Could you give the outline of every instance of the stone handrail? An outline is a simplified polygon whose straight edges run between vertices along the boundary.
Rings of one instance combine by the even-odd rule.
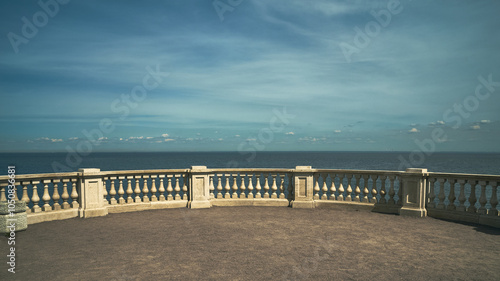
[[[209,169],[204,166],[193,166],[189,169],[175,169],[108,171],[96,169],[81,169],[77,172],[67,173],[16,175],[16,200],[25,201],[28,223],[32,223],[76,217],[88,217],[101,216],[111,213],[168,208],[209,208],[213,206],[290,206],[294,208],[362,208],[379,212],[421,217],[426,216],[485,224],[500,227],[497,192],[500,175],[430,173],[425,169],[408,169],[404,171],[316,169],[307,166],[298,166],[294,169],[249,168]],[[8,176],[0,176],[0,201],[5,201]]]
[[[497,208],[498,202],[498,185],[500,182],[500,176],[490,175],[464,174],[448,173],[429,173],[427,181],[427,208],[429,216],[460,221],[484,224],[489,225],[498,226],[499,213]]]

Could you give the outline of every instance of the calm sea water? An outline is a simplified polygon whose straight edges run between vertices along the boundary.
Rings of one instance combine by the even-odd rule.
[[[243,154],[236,152],[159,152],[155,153],[93,153],[80,159],[68,158],[68,153],[0,153],[0,175],[7,175],[7,166],[12,165],[16,166],[17,174],[46,173],[65,171],[76,171],[80,168],[99,168],[104,171],[113,170],[171,169],[182,168],[188,168],[194,165],[203,165],[209,168],[247,167],[262,168],[293,168],[299,165],[311,166],[315,168],[336,169],[389,170],[399,170],[401,166],[400,156],[406,159],[410,156],[408,152],[258,152],[252,160],[250,154]],[[480,174],[493,174],[500,175],[500,153],[435,153],[426,157],[424,162],[417,167],[426,168],[432,172],[473,173]],[[52,169],[54,164],[58,162],[56,170]]]

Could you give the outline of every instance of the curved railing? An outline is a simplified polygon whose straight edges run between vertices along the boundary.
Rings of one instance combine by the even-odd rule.
[[[438,218],[477,223],[500,227],[498,204],[500,175],[430,173],[423,169],[410,169],[404,171],[313,169],[308,166],[299,166],[293,169],[208,169],[203,166],[194,166],[190,169],[134,170],[128,171],[101,171],[97,169],[81,169],[77,172],[44,174],[16,175],[14,196],[16,201],[25,201],[28,223],[32,223],[76,217],[88,217],[105,215],[111,213],[168,208],[208,208],[212,206],[290,206],[296,208],[334,207],[339,208],[363,208],[379,212],[418,216],[430,216]],[[8,176],[0,176],[0,201],[7,201]]]

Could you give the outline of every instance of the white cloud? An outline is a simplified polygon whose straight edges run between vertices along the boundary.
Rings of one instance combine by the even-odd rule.
[[[61,142],[64,140],[60,139],[51,139],[51,142]]]
[[[334,134],[335,132],[337,134],[343,132],[340,130],[334,130]]]
[[[161,137],[165,138],[169,137],[169,134],[165,133],[166,134],[162,134]]]
[[[235,137],[240,137],[240,135],[235,135]]]
[[[288,135],[293,135],[296,133],[292,132],[288,132],[284,134]]]
[[[153,137],[146,137],[146,139],[153,139]]]
[[[445,125],[445,122],[443,121],[437,121],[436,123],[440,125]]]
[[[491,123],[491,120],[481,120],[480,123],[485,124]]]
[[[170,139],[166,139],[163,141],[167,142],[171,141],[175,141],[175,139],[172,139],[168,138]]]
[[[479,130],[480,129],[480,125],[472,125],[470,128],[473,130]]]
[[[420,132],[418,129],[414,128],[413,128],[407,132],[412,133],[416,133]]]

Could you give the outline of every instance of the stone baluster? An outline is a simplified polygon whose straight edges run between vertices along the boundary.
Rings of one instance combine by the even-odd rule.
[[[459,206],[457,207],[457,211],[461,211],[462,212],[466,211],[465,203],[466,199],[465,194],[465,180],[457,180],[457,182],[459,186],[460,191],[458,199],[459,203]]]
[[[378,192],[377,191],[377,181],[378,177],[377,175],[373,175],[372,177],[371,175],[372,181],[372,187],[371,194],[372,196],[370,202],[373,203],[378,203],[377,196]]]
[[[70,179],[71,184],[72,188],[71,194],[70,196],[72,200],[71,207],[72,208],[79,208],[79,203],[78,198],[79,200],[79,195],[77,189],[77,179]]]
[[[388,194],[389,194],[389,197],[388,204],[393,205],[396,203],[394,197],[396,193],[395,192],[394,186],[395,180],[395,176],[389,176],[389,186],[390,186]]]
[[[322,193],[321,200],[327,200],[328,198],[327,191],[328,193],[327,180],[328,174],[325,174],[321,177],[323,178],[323,182],[322,189],[321,188]],[[333,180],[332,183],[333,185]]]
[[[4,202],[7,201],[6,190],[6,189],[9,184],[10,183],[6,182],[4,183],[0,183],[0,201]]]
[[[222,199],[223,197],[222,192],[223,188],[222,187],[222,175],[217,175],[217,179],[218,183],[217,188],[217,197],[218,199]]]
[[[179,200],[181,199],[180,192],[181,188],[179,182],[180,175],[175,175],[176,182],[175,185],[175,189],[174,189],[176,194],[175,195],[175,200]]]
[[[270,188],[268,182],[268,180],[269,174],[266,174],[264,178],[264,198],[269,198],[269,192]]]
[[[225,193],[224,194],[224,199],[228,199],[231,198],[230,191],[231,190],[229,180],[229,176],[230,178],[229,174],[225,174],[224,176],[225,180],[225,184],[224,189]]]
[[[210,199],[213,199],[214,197],[214,186],[213,182],[214,176],[210,175],[212,176],[209,176],[209,195]]]
[[[347,180],[348,186],[346,190],[347,195],[346,197],[346,201],[354,201],[354,197],[353,199],[352,194],[353,190],[351,184],[352,186],[352,181],[353,175],[347,175]]]
[[[140,180],[142,176],[141,175],[138,175],[134,176],[135,181],[135,185],[134,194],[135,194],[134,201],[136,203],[140,203],[141,201],[140,195],[141,191],[140,186]]]
[[[42,211],[47,212],[52,210],[52,208],[50,205],[50,200],[51,198],[48,189],[49,189],[49,185],[48,184],[52,181],[50,180],[43,180],[44,188],[42,199],[44,201],[44,205],[42,207]]]
[[[438,198],[439,202],[438,201],[437,209],[445,209],[445,203],[444,205],[445,196],[444,187],[445,179],[441,178],[440,177],[437,181],[439,182],[440,189],[439,190]]]
[[[253,193],[254,188],[253,185],[252,181],[253,179],[253,174],[249,174],[248,177],[248,188],[247,186],[248,192],[248,198],[251,199],[255,198],[254,194]]]
[[[118,196],[119,194],[118,203],[120,204],[124,204],[126,202],[124,196],[125,192],[123,186],[123,180],[127,177],[122,176],[120,177],[119,175],[118,179],[119,183]]]
[[[172,183],[172,175],[168,175],[167,178],[168,183],[167,184],[167,200],[170,201],[174,199],[172,198],[174,198],[172,194],[173,190]]]
[[[31,181],[32,189],[33,187],[33,192],[31,200],[33,202],[32,213],[36,213],[41,212],[41,209],[39,205],[40,198],[38,194],[38,183],[39,185],[40,181]]]
[[[151,175],[151,200],[152,202],[156,202],[158,201],[157,192],[157,181],[158,175]]]
[[[142,192],[143,196],[142,198],[142,202],[148,202],[150,201],[149,196],[149,192],[148,183],[150,175],[144,175],[142,176],[143,180],[143,185]]]
[[[428,199],[428,203],[427,208],[436,208],[435,197],[436,197],[435,192],[435,186],[436,178],[429,178],[428,185],[429,185],[428,192],[429,192],[427,197]]]
[[[485,208],[486,202],[487,204],[486,193],[486,182],[484,181],[479,181],[479,183],[478,183],[481,188],[481,194],[479,199],[480,207],[478,210],[478,213],[483,215],[487,214],[487,209]]]
[[[52,181],[53,185],[53,193],[52,197],[53,203],[52,209],[55,210],[60,210],[61,208],[59,201],[60,197],[58,189],[59,187],[59,182],[62,180],[54,180]]]
[[[232,177],[233,181],[232,190],[232,196],[230,197],[234,198],[238,198],[237,190],[238,192],[237,179],[238,175],[237,174],[233,174]],[[243,194],[244,196],[244,191]],[[241,194],[240,195],[241,197]]]
[[[354,191],[355,193],[355,197],[353,201],[357,202],[361,202],[360,198],[359,194],[360,196],[361,191],[359,186],[360,182],[360,180],[361,176],[357,174],[355,175],[354,176],[355,182],[355,186],[356,186]]]
[[[488,215],[494,216],[498,216],[499,212],[497,209],[498,201],[497,194],[498,182],[490,181],[489,184],[491,185],[492,189],[492,195],[490,199],[490,202],[491,208],[488,212]]]
[[[336,193],[335,178],[335,176],[337,175],[334,174],[330,175],[331,180],[330,195],[329,200],[336,200]]]
[[[272,192],[271,197],[271,198],[276,199],[278,198],[277,193],[278,188],[276,182],[276,176],[278,175],[272,175],[272,182],[273,180],[271,187]],[[278,179],[279,181],[279,178]]]
[[[62,180],[63,184],[63,192],[61,196],[63,203],[61,207],[63,209],[69,209],[70,207],[69,202],[68,204],[69,194],[67,189],[67,185],[69,181],[69,179],[64,179]]]
[[[161,174],[163,175],[159,175],[160,181],[159,188],[158,192],[159,190],[159,200],[161,201],[165,201],[165,197],[164,193],[165,193],[164,181],[165,175]]]
[[[240,191],[240,199],[245,199],[247,197],[245,193],[246,188],[245,183],[245,175],[241,175],[240,178],[241,178]]]
[[[363,199],[362,197],[361,202],[366,203],[370,202],[369,201],[368,196],[369,192],[368,187],[368,181],[370,176],[368,175],[364,175],[362,176],[364,184],[363,193]]]
[[[107,186],[105,185],[107,185],[106,181],[110,178],[108,177],[104,177],[102,182],[103,194],[103,199],[104,205],[107,205],[108,203],[107,197],[108,193],[107,190]]]
[[[261,175],[256,175],[256,198],[260,199],[261,197],[262,199],[261,188],[262,190],[260,183],[261,179]]]
[[[381,175],[380,178],[381,185],[380,192],[380,199],[378,203],[381,204],[385,204],[387,203],[386,196],[387,192],[386,191],[386,182],[388,178],[387,176]]]
[[[132,193],[133,195],[132,183],[131,181],[133,176],[127,176],[127,188],[126,192],[127,194],[127,198],[126,202],[128,203],[132,203],[133,202]]]
[[[468,200],[470,204],[469,208],[466,210],[471,213],[476,213],[477,209],[475,206],[476,200],[477,202],[476,193],[476,186],[477,182],[473,180],[468,180],[466,181],[470,184],[471,190],[471,192]]]
[[[344,182],[345,175],[339,174],[339,189],[338,187],[339,194],[337,198],[338,201],[344,201],[345,199],[344,194],[345,190],[343,186],[343,182]]]
[[[110,183],[110,193],[109,191],[110,199],[109,204],[114,205],[118,204],[117,203],[116,197],[117,191],[116,192],[115,182],[117,178],[118,177],[109,177]]]
[[[279,187],[280,193],[278,197],[278,198],[282,199],[286,199],[285,189],[284,185],[285,185],[286,174],[283,174],[283,175],[279,177],[280,181]]]
[[[186,173],[185,176],[183,178],[183,185],[182,189],[183,193],[182,198],[184,200],[188,200],[188,185],[187,187],[188,176]]]
[[[450,192],[448,197],[449,203],[448,207],[447,205],[447,210],[456,210],[456,206],[454,203],[456,198],[455,193],[455,186],[456,180],[450,178],[449,180],[448,178],[448,182],[450,186]]]
[[[313,180],[314,184],[313,191],[313,199],[315,200],[319,200],[320,196],[319,195],[320,190],[319,183],[319,179],[320,175],[319,174],[315,174]]]
[[[30,212],[31,211],[29,207],[30,199],[28,195],[28,185],[30,184],[29,180],[28,182],[22,182],[22,188],[23,190],[22,199],[20,199],[26,203],[26,212]]]

